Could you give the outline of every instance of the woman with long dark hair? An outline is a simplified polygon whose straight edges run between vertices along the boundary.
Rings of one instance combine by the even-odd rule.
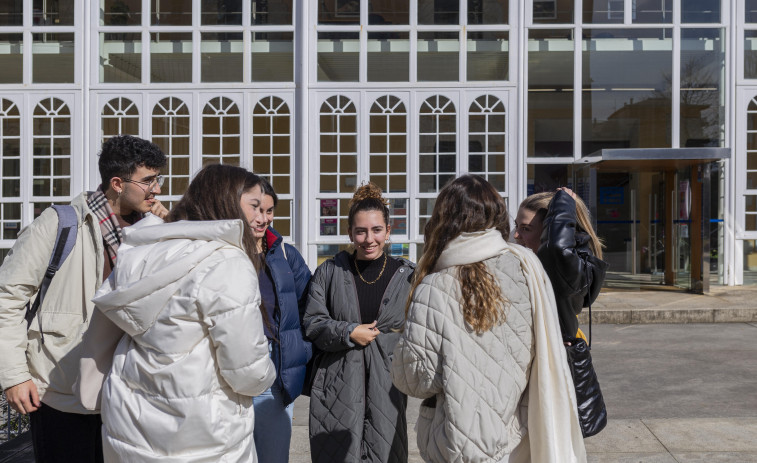
[[[494,187],[480,176],[466,175],[454,180],[441,190],[425,230],[424,253],[419,262],[408,307],[405,328],[394,352],[392,375],[396,387],[409,395],[423,399],[416,428],[419,450],[424,460],[435,462],[466,461],[522,461],[549,462],[585,461],[585,452],[576,409],[575,396],[563,346],[552,341],[560,331],[554,311],[554,296],[544,271],[532,252],[508,242],[509,226],[505,203]]]
[[[255,461],[252,398],[270,387],[276,375],[264,333],[257,279],[260,262],[252,229],[253,222],[260,212],[262,194],[259,177],[239,167],[209,164],[197,174],[183,197],[170,213],[165,224],[158,218],[148,218],[125,230],[115,270],[97,293],[94,302],[103,313],[126,333],[118,344],[110,373],[103,387],[102,419],[105,460],[130,462]]]
[[[389,373],[392,352],[399,336],[398,330],[404,322],[404,305],[409,293],[414,265],[404,259],[390,256],[385,248],[391,231],[387,203],[378,187],[370,183],[358,188],[351,201],[348,219],[348,233],[355,248],[354,252],[343,251],[317,268],[312,280],[304,321],[306,335],[321,352],[314,362],[315,373],[311,391],[309,431],[312,462],[406,462],[408,457],[406,415],[406,396],[393,387]]]
[[[272,359],[277,371],[276,381],[266,392],[254,398],[255,418],[255,445],[259,461],[269,463],[288,463],[291,436],[294,401],[302,392],[306,371],[306,365],[311,356],[311,344],[304,337],[301,321],[307,299],[307,290],[311,276],[310,270],[295,247],[283,242],[283,237],[271,226],[279,199],[268,181],[261,179],[262,197],[260,213],[253,223],[253,228],[257,250],[263,260],[259,275],[259,285],[266,318],[265,331]]]

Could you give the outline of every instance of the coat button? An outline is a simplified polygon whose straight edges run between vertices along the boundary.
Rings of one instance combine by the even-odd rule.
[[[401,268],[399,269],[400,273],[404,273],[405,269],[406,268]]]
[[[387,297],[386,299],[385,299],[382,301],[384,305],[388,304],[389,300]]]

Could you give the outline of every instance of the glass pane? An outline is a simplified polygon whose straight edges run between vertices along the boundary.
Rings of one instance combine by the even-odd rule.
[[[32,57],[32,83],[74,83],[74,33],[38,33],[33,35]]]
[[[467,47],[468,51],[467,72],[467,78],[469,81],[490,80],[507,80],[509,68],[508,49],[509,51],[508,34],[505,30],[500,32],[468,32],[468,38]]]
[[[632,19],[634,23],[672,23],[673,14],[672,13],[672,4],[673,0],[634,0],[632,4]]]
[[[685,23],[716,23],[720,22],[720,16],[721,4],[720,0],[681,0],[681,21]]]
[[[549,23],[555,23],[566,24],[573,23],[574,11],[574,0],[532,0],[533,8],[533,22],[538,24]]]
[[[454,25],[459,24],[459,0],[418,0],[418,24]]]
[[[624,0],[583,0],[583,19],[584,23],[623,23],[624,13]]]
[[[132,25],[141,25],[141,20],[142,0],[100,0],[100,24],[105,25],[119,26]]]
[[[723,146],[724,138],[724,120],[725,116],[723,76],[725,72],[725,42],[722,38],[722,29],[681,29],[681,52],[680,135],[680,147],[688,147]]]
[[[359,33],[318,33],[318,81],[351,82],[357,82],[359,78]]]
[[[322,1],[318,2],[318,24],[338,24],[342,25],[351,24],[359,24],[360,20],[360,0],[331,0],[327,1]]]
[[[468,24],[508,24],[508,0],[468,0]]]
[[[179,82],[192,82],[192,33],[151,33],[150,54],[150,81],[154,83]]]
[[[757,79],[757,31],[752,30],[743,31],[745,37],[744,42],[744,78],[749,79]]]
[[[573,50],[574,44],[572,30],[531,30],[528,45],[528,139],[527,150],[528,156],[541,157],[573,157],[573,92],[574,82],[573,75],[574,55]]]
[[[293,33],[289,32],[281,33],[253,33],[253,41],[251,45],[252,58],[251,62],[252,70],[251,75],[254,82],[260,81],[293,82],[293,74],[294,50]]]
[[[459,35],[455,32],[418,32],[418,60],[417,65],[418,81],[459,81]]]
[[[34,26],[51,26],[64,25],[69,26],[74,25],[74,8],[75,0],[57,0],[53,1],[37,0],[33,0],[32,21]]]
[[[292,0],[279,0],[277,1],[260,1],[252,2],[252,25],[290,25],[293,23],[292,4]]]
[[[201,82],[241,82],[243,78],[243,48],[242,33],[201,33]]]
[[[368,23],[372,25],[405,25],[409,24],[409,1],[402,1],[398,2],[394,0],[368,0]]]
[[[192,2],[183,0],[151,0],[151,25],[192,25]]]
[[[743,280],[744,284],[753,284],[757,283],[757,240],[743,240]],[[757,230],[757,216],[751,216],[751,221],[748,215],[747,225],[746,229]]]
[[[745,22],[750,23],[757,23],[757,0],[745,0]]]
[[[409,81],[409,34],[405,32],[397,32],[381,33],[368,33],[367,54],[367,81],[379,82],[400,81],[405,82]]]
[[[0,34],[0,84],[19,83],[23,82],[23,34]],[[3,18],[0,13],[0,25]]]
[[[202,0],[201,5],[201,25],[242,25],[242,0]]]
[[[100,33],[100,82],[107,83],[135,83],[141,81],[141,33]]]
[[[672,73],[672,42],[670,29],[604,30],[584,30],[583,44],[582,125],[582,154],[587,155],[604,148],[671,147],[671,116],[672,110],[670,77]]]
[[[23,0],[5,0],[0,3],[0,26],[23,26]]]

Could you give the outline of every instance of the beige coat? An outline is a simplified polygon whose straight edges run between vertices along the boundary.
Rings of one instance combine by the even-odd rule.
[[[27,332],[24,316],[26,301],[33,301],[48,265],[53,250],[58,224],[57,213],[49,207],[31,224],[22,231],[0,270],[0,385],[3,390],[31,379],[37,387],[42,402],[60,411],[85,414],[94,412],[83,408],[72,392],[72,385],[78,373],[78,359],[77,350],[84,332],[88,326],[94,307],[91,300],[102,280],[104,252],[100,228],[86,203],[86,191],[71,202],[78,215],[79,223],[76,243],[71,253],[53,279],[38,314],[39,322],[35,319]],[[39,321],[45,336],[45,344],[40,343]]]
[[[575,395],[559,331],[551,287],[535,255],[519,246],[506,243],[495,229],[483,232],[467,233],[451,241],[438,260],[434,273],[427,275],[414,292],[404,332],[394,352],[392,375],[396,387],[409,395],[426,399],[421,406],[416,429],[419,449],[424,460],[436,462],[585,462],[585,453],[576,411]],[[483,261],[488,270],[498,283],[507,301],[505,322],[478,336],[463,320],[457,266]]]

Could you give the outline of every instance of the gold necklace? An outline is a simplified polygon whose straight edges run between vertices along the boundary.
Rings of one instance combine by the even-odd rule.
[[[368,281],[364,278],[360,272],[357,262],[356,255],[353,259],[356,271],[360,279],[366,284],[370,285],[376,283],[380,279],[383,274],[386,267],[387,257],[386,253],[384,253],[384,259],[382,267],[380,272],[377,278],[372,281]]]

